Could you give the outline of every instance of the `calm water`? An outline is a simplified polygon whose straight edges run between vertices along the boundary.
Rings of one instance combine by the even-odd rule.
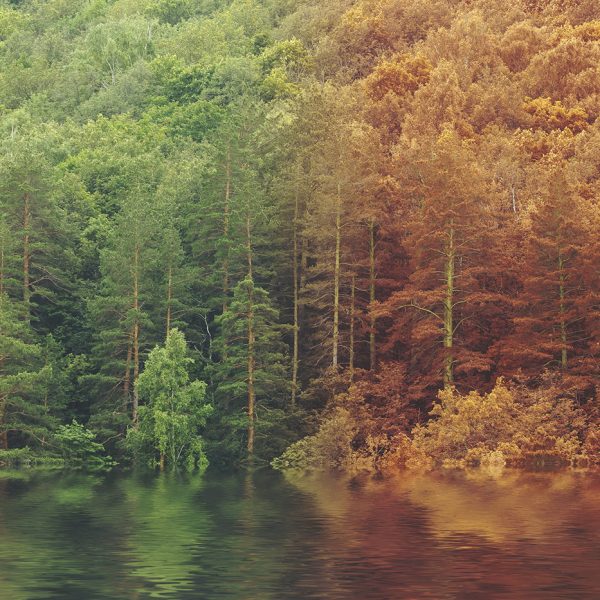
[[[28,474],[17,478],[0,473],[0,596],[1,600],[40,599],[235,599],[340,598],[373,599],[600,599],[600,478],[581,474],[507,474],[495,478],[484,474],[413,477],[386,483],[352,483],[320,479],[289,480],[268,471],[251,478],[210,473],[203,477],[123,475],[97,476]]]

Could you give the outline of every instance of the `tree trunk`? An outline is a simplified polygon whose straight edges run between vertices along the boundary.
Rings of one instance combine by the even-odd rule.
[[[444,301],[444,346],[445,350],[444,385],[449,387],[453,382],[453,357],[452,353],[454,329],[454,317],[453,313],[454,307],[454,288],[456,251],[455,250],[454,229],[452,223],[448,235],[448,241],[446,251],[446,264],[445,268],[446,288],[446,293]]]
[[[132,418],[135,427],[137,426],[138,420],[139,397],[137,387],[137,383],[139,375],[140,366],[139,351],[139,335],[140,331],[139,316],[139,258],[140,250],[139,245],[136,245],[134,255],[133,284],[133,306],[134,312],[133,339],[133,395]]]
[[[226,246],[225,251],[225,255],[223,261],[223,303],[222,312],[226,313],[228,306],[229,280],[229,247],[230,211],[231,187],[231,147],[228,143],[226,154],[225,175],[226,175],[224,199],[223,218],[223,234]]]
[[[255,361],[255,341],[254,318],[254,292],[252,251],[251,224],[250,213],[248,212],[246,219],[247,247],[248,278],[249,282],[248,297],[247,326],[247,342],[248,346],[247,367],[248,422],[247,449],[249,462],[252,462],[254,453],[255,425],[255,389],[254,385]]]
[[[223,258],[223,276],[222,289],[223,293],[222,314],[225,314],[228,308],[229,284],[229,242],[230,220],[231,180],[231,146],[229,141],[226,152],[225,174],[226,178],[225,183],[223,214],[223,237],[225,244],[225,254]],[[228,341],[226,335],[224,335],[223,342],[222,359],[226,359],[228,352]]]
[[[299,184],[300,166],[298,162],[298,169],[296,181],[296,186],[294,208],[293,233],[293,258],[292,262],[293,272],[293,346],[292,369],[291,396],[291,407],[295,408],[298,388],[299,348],[299,336],[300,332],[299,317],[299,275],[298,270],[299,266],[298,255],[299,196]]]
[[[340,282],[341,226],[341,183],[338,182],[336,204],[336,233],[335,254],[334,277],[334,295],[333,318],[333,330],[332,341],[333,345],[332,352],[332,364],[334,368],[338,368],[339,360],[338,354],[339,350],[339,312]]]
[[[352,382],[354,377],[355,344],[355,276],[353,273],[351,284],[351,294],[350,317],[350,330],[349,353],[349,372],[350,382]]]
[[[172,278],[172,265],[169,265],[168,269],[167,290],[167,302],[166,325],[166,339],[168,339],[171,328],[172,312],[172,287],[173,283]]]
[[[4,293],[4,281],[5,277],[4,273],[5,267],[5,253],[4,244],[2,244],[0,248],[0,303]]]
[[[128,344],[125,372],[123,383],[123,390],[125,397],[126,407],[126,412],[128,412],[130,395],[131,366],[132,354],[132,345],[133,331],[129,337]]]
[[[564,260],[559,251],[558,265],[559,269],[559,301],[561,341],[561,369],[566,371],[568,364],[568,351],[567,344],[568,340],[566,319],[565,296],[565,285],[566,279],[564,269]]]
[[[26,193],[23,198],[23,297],[26,314],[26,319],[29,320],[30,314],[30,301],[31,297],[30,278],[30,264],[31,260],[30,239],[31,216],[30,195]]]
[[[255,394],[254,381],[255,359],[255,344],[253,294],[253,289],[251,286],[249,290],[248,305],[249,309],[247,317],[248,319],[248,408],[248,437],[247,448],[249,460],[252,460],[254,452],[255,420]]]
[[[375,221],[372,217],[369,224],[370,243],[369,248],[369,298],[371,306],[376,298],[375,252]],[[369,352],[369,362],[370,370],[374,370],[376,366],[376,318],[371,309],[370,314]]]

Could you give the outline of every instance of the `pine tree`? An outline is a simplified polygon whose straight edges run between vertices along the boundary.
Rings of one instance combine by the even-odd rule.
[[[161,287],[154,286],[152,277],[159,265],[157,243],[161,238],[161,217],[153,203],[152,191],[141,186],[127,198],[115,224],[108,247],[101,253],[101,267],[102,277],[98,296],[91,299],[89,308],[97,333],[93,353],[98,366],[95,374],[86,378],[87,385],[91,387],[105,409],[95,411],[94,420],[99,428],[103,420],[108,434],[116,426],[127,422],[128,416],[135,424],[137,420],[139,404],[135,384],[139,376],[144,355],[151,343],[164,338],[164,329],[159,335],[150,317],[153,307],[164,306],[164,293],[159,295]],[[162,269],[163,281],[167,280],[169,272]]]
[[[482,300],[477,280],[482,264],[482,253],[490,220],[480,199],[484,192],[483,178],[476,165],[471,151],[452,130],[446,129],[429,150],[421,149],[416,157],[405,166],[409,176],[407,183],[415,172],[420,178],[412,181],[414,207],[410,212],[407,247],[411,248],[411,272],[409,280],[403,290],[393,293],[378,312],[383,317],[391,316],[394,324],[388,335],[391,340],[408,347],[411,356],[406,358],[416,370],[415,391],[417,396],[442,384],[448,387],[454,383],[456,372],[488,369],[484,355],[469,347],[467,339],[459,334],[473,314],[473,304]]]
[[[279,414],[282,418],[282,410],[287,401],[288,377],[285,353],[286,349],[282,339],[282,328],[278,322],[278,312],[273,306],[265,289],[257,287],[250,275],[236,285],[230,304],[225,312],[218,320],[223,332],[221,340],[227,340],[228,345],[227,354],[215,368],[214,379],[218,381],[215,397],[218,411],[227,435],[225,451],[240,459],[246,457],[251,461],[255,454],[262,456],[269,453],[268,427]]]
[[[68,290],[69,286],[64,272],[66,243],[62,212],[56,202],[54,187],[56,183],[56,172],[53,160],[57,152],[58,138],[53,128],[34,125],[24,116],[20,121],[12,124],[13,134],[5,139],[2,145],[2,158],[0,162],[0,207],[6,223],[13,237],[11,243],[5,251],[4,263],[5,279],[5,291],[13,297],[21,299],[25,318],[44,321],[45,305],[57,289]]]
[[[540,196],[540,204],[531,216],[531,224],[527,232],[526,253],[521,276],[523,289],[515,300],[516,314],[514,321],[514,333],[502,342],[501,365],[507,371],[513,373],[522,369],[530,373],[537,373],[546,368],[560,371],[564,374],[569,373],[573,362],[577,362],[582,354],[586,352],[588,337],[585,332],[585,318],[581,311],[582,298],[586,295],[586,286],[583,277],[583,253],[588,241],[585,229],[586,216],[581,199],[577,197],[562,170],[552,170]]]
[[[3,292],[0,296],[0,448],[6,449],[11,445],[32,444],[36,446],[43,445],[48,439],[49,434],[56,425],[52,407],[48,405],[48,385],[52,377],[52,365],[48,363],[44,364],[41,345],[37,344],[29,322],[23,318],[22,310],[18,303],[11,299]]]

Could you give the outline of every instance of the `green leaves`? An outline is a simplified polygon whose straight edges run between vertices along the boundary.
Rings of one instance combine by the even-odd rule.
[[[75,420],[70,425],[60,425],[54,437],[67,464],[72,467],[85,468],[89,470],[106,470],[115,464],[110,457],[106,456],[104,446],[96,441],[96,437],[94,433]]]
[[[176,329],[172,329],[163,348],[157,347],[150,353],[144,372],[140,375],[137,385],[140,399],[147,404],[140,409],[139,424],[128,431],[128,442],[138,457],[156,463],[159,454],[161,466],[166,462],[172,468],[183,467],[190,469],[206,466],[200,433],[212,411],[212,407],[205,403],[206,383],[199,381],[190,381],[188,371],[192,361],[188,354],[184,335]]]

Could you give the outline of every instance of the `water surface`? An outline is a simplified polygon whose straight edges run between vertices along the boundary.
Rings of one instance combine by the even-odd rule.
[[[212,599],[277,600],[289,598],[416,599],[600,599],[600,478],[578,473],[541,474],[507,473],[498,477],[480,473],[406,477],[392,482],[353,482],[323,478],[288,479],[268,471],[249,476],[212,473],[187,478],[170,475],[115,474],[100,476],[76,474],[25,474],[15,477],[0,473],[0,596],[1,600],[72,599]]]

